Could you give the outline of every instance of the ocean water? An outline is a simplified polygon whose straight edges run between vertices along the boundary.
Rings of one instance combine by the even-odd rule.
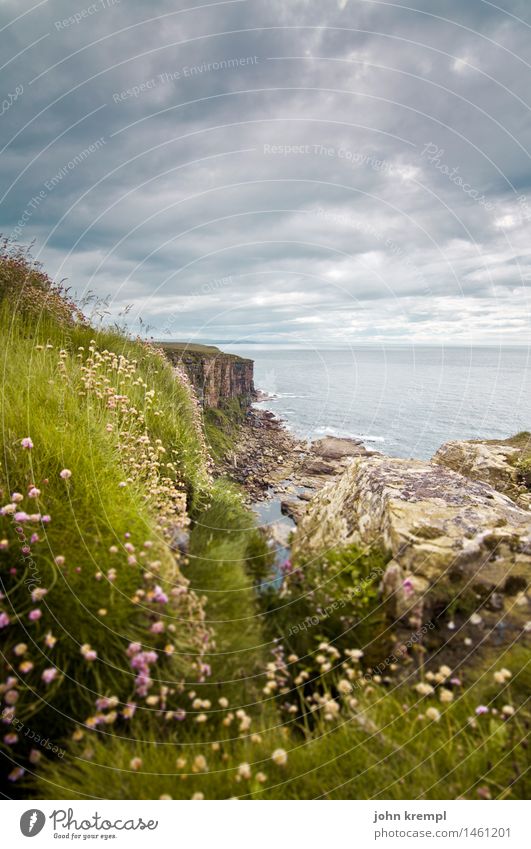
[[[521,430],[531,430],[531,348],[450,347],[364,347],[336,350],[283,349],[258,345],[221,345],[223,349],[255,360],[255,386],[275,396],[261,405],[275,412],[295,434],[303,438],[315,439],[330,434],[362,438],[367,446],[393,456],[429,458],[442,443],[454,439],[505,438]]]

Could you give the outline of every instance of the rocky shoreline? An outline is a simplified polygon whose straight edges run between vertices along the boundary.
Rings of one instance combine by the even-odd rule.
[[[531,570],[531,530],[530,493],[519,471],[517,453],[529,449],[531,438],[527,433],[506,441],[474,441],[444,444],[430,461],[400,460],[367,449],[360,440],[329,437],[312,442],[297,439],[272,412],[251,406],[232,455],[225,463],[224,472],[243,487],[256,511],[277,518],[262,521],[273,544],[290,557],[319,556],[339,546],[354,544],[386,551],[389,559],[381,585],[382,599],[396,628],[395,635],[436,617],[438,634],[431,640],[446,645],[450,634],[457,630],[459,647],[451,642],[458,655],[484,643],[500,645],[530,632],[528,587]]]

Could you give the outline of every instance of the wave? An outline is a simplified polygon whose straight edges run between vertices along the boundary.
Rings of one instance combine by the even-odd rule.
[[[385,437],[377,435],[351,432],[328,426],[324,426],[315,428],[315,434],[330,435],[342,438],[360,439],[364,442],[372,442],[383,443],[387,441]]]

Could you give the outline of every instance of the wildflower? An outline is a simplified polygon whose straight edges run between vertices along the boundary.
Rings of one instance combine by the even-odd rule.
[[[424,696],[433,693],[435,689],[431,685],[424,682],[419,682],[414,688],[419,694]]]
[[[186,758],[180,757],[176,759],[176,768],[179,769],[184,769],[186,766],[187,761]]]
[[[267,780],[267,775],[260,771],[258,772],[257,772],[255,777],[257,782],[262,784],[266,782]]]
[[[492,799],[491,793],[489,788],[486,786],[482,786],[477,788],[477,795],[482,799],[488,800]]]
[[[15,767],[8,775],[8,780],[12,781],[13,782],[18,781],[24,774],[25,770],[21,767]]]
[[[0,612],[0,629],[7,627],[10,623],[10,619],[7,613],[4,612]]]
[[[61,555],[59,555],[55,557],[55,561],[54,561],[57,566],[61,567],[64,565],[65,561],[65,557]]]
[[[283,766],[287,763],[288,757],[287,753],[283,748],[278,748],[272,752],[271,758],[274,763],[279,766]]]
[[[441,665],[439,668],[439,673],[445,678],[449,677],[451,673],[451,668],[446,665]]]
[[[57,641],[57,637],[53,636],[51,632],[48,632],[45,637],[44,639],[45,645],[49,648],[53,648]]]
[[[453,701],[454,695],[452,691],[446,688],[439,688],[439,698],[442,703],[449,703]]]
[[[6,734],[3,739],[4,743],[9,746],[14,745],[18,742],[18,738],[19,739],[17,734],[13,732]]]
[[[29,761],[34,765],[38,764],[40,761],[42,757],[42,753],[39,751],[35,749],[31,749],[29,755]]]
[[[71,478],[72,474],[72,473],[69,469],[65,468],[60,472],[60,476],[63,480],[67,480]]]
[[[135,771],[141,768],[143,763],[142,759],[139,757],[135,757],[131,759],[130,764],[130,768]]]
[[[208,767],[206,759],[203,755],[197,755],[194,759],[193,766],[192,768],[194,772],[208,772]]]
[[[45,588],[36,588],[32,591],[31,595],[32,601],[35,602],[41,601],[47,593],[49,591]]]
[[[512,677],[512,673],[507,669],[503,668],[503,669],[495,671],[493,676],[496,683],[503,684]]]
[[[7,691],[4,695],[4,700],[7,705],[11,706],[15,705],[19,697],[19,693],[15,690],[12,689]]]
[[[38,488],[34,487],[31,487],[28,493],[28,497],[31,498],[37,498],[40,496],[41,492]]]
[[[29,661],[25,661],[20,664],[19,669],[20,673],[25,675],[30,673],[34,667],[34,666],[33,662]]]
[[[484,705],[480,705],[476,707],[475,711],[476,715],[481,715],[486,714],[489,712],[489,708]]]
[[[47,684],[49,684],[54,681],[58,674],[58,669],[51,667],[44,670],[40,678]]]
[[[192,795],[191,800],[204,800],[204,794],[200,792],[196,792]]]
[[[352,692],[352,686],[348,680],[343,679],[338,682],[338,689],[341,694],[347,695]]]
[[[482,623],[482,618],[479,614],[475,613],[471,615],[470,620],[470,624],[474,625],[478,625]]]
[[[27,652],[28,648],[27,644],[23,643],[19,643],[14,647],[13,652],[18,656],[22,656]]]
[[[80,651],[84,658],[88,662],[93,662],[97,657],[97,652],[88,644],[83,644],[80,649]]]
[[[208,718],[206,714],[204,713],[202,713],[197,716],[195,721],[198,723],[202,723],[206,722]]]
[[[414,586],[413,582],[410,578],[406,578],[403,582],[402,587],[406,596],[410,596],[414,591]]]
[[[252,774],[250,765],[245,762],[239,765],[238,770],[238,775],[242,778],[248,780],[251,778]]]
[[[26,437],[21,440],[21,447],[27,450],[31,450],[34,446],[32,441],[30,437]]]
[[[14,492],[11,497],[11,501],[14,503],[20,503],[24,498],[23,494],[16,492]]]
[[[172,800],[173,798],[171,795],[167,794],[162,794],[159,796],[159,800]]]
[[[441,715],[438,709],[434,707],[429,707],[426,711],[426,717],[430,720],[436,722],[440,721]]]
[[[42,612],[39,608],[32,610],[28,615],[29,620],[33,622],[39,620],[42,616]]]
[[[512,716],[515,712],[515,708],[511,705],[507,704],[502,707],[502,714],[505,716]]]

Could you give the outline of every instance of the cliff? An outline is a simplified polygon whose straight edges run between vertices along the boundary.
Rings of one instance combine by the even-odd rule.
[[[248,406],[254,397],[253,370],[253,361],[232,354],[224,353],[214,346],[198,345],[183,343],[165,343],[161,346],[171,362],[185,369],[196,391],[201,404],[208,408],[218,408],[232,400],[238,400],[241,406]]]

